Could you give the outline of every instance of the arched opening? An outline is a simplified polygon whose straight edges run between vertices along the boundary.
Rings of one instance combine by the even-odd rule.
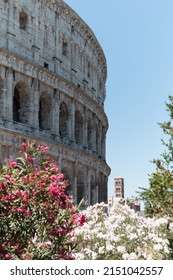
[[[92,129],[93,131],[92,122],[90,118],[88,120],[87,132],[87,136],[88,140],[87,138],[88,146],[89,147],[87,148],[92,149]]]
[[[29,95],[27,87],[25,83],[21,82],[20,82],[18,83],[17,83],[14,89],[13,100],[13,120],[17,122],[26,123],[26,125],[29,121],[29,117],[30,105]]]
[[[79,144],[83,145],[83,118],[81,112],[77,110],[75,113],[75,140],[77,144]]]
[[[68,46],[68,42],[64,39],[63,38],[62,45],[62,55],[67,56]]]
[[[20,94],[17,88],[15,87],[14,91],[13,100],[13,120],[17,122],[18,122],[22,121],[20,119]]]
[[[25,30],[26,30],[27,26],[28,16],[25,12],[21,11],[23,12],[20,12],[19,17],[19,25],[20,29]]]
[[[66,105],[63,101],[60,105],[59,118],[59,132],[60,136],[68,138],[68,118],[69,120],[68,114],[68,110]]]
[[[47,94],[46,93],[42,93],[40,97],[39,108],[39,128],[43,130],[51,130],[52,126],[52,101],[51,97]]]

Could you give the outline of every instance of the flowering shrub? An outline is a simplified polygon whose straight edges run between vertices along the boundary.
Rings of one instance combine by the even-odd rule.
[[[78,247],[76,249],[75,258],[89,260],[95,259],[104,260],[127,260],[166,259],[170,259],[170,253],[169,243],[167,237],[167,233],[168,219],[164,218],[157,219],[145,218],[138,215],[126,205],[122,205],[118,202],[116,202],[107,215],[107,207],[104,203],[96,204],[93,206],[88,207],[84,213],[86,218],[86,223],[80,228],[76,228],[74,239],[79,241]],[[168,229],[173,232],[173,225],[171,222]]]
[[[21,157],[15,161],[11,160],[7,160],[5,165],[0,169],[0,259],[72,259],[71,253],[75,245],[75,241],[72,241],[73,232],[75,227],[84,223],[84,216],[79,214],[78,210],[74,205],[71,197],[66,194],[65,190],[68,184],[56,163],[46,155],[48,147],[31,143],[22,142],[22,146]]]

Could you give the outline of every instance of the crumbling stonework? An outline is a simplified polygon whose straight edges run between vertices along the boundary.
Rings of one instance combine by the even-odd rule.
[[[78,203],[83,197],[91,204],[102,201],[107,201],[107,180],[110,170],[105,160],[105,142],[108,123],[104,110],[106,71],[106,62],[104,54],[94,34],[84,21],[62,0],[0,0],[0,110],[0,156],[1,164],[6,157],[14,158],[18,153],[21,142],[26,138],[33,139],[46,144],[50,147],[50,154],[56,158],[66,177],[70,182],[68,192],[74,196]]]

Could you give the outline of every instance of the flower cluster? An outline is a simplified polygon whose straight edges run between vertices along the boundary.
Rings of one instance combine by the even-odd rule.
[[[0,169],[0,259],[72,259],[72,251],[76,244],[72,240],[74,228],[82,224],[84,219],[82,214],[81,216],[78,209],[74,205],[71,197],[66,194],[66,188],[68,184],[60,170],[56,162],[49,158],[46,154],[48,147],[43,145],[36,145],[35,143],[23,142],[22,145],[21,157],[15,160],[7,160],[5,165]]]
[[[118,202],[116,202],[108,214],[107,204],[101,203],[88,207],[84,212],[86,219],[86,223],[84,223],[83,227],[75,229],[75,235],[74,240],[78,240],[78,247],[76,247],[75,258],[77,259],[94,260],[92,259],[101,260],[128,260],[169,259],[170,253],[169,242],[167,238],[167,232],[168,220],[167,218],[153,219],[143,217],[138,215],[126,205],[122,205]],[[170,228],[172,228],[172,224],[170,224]]]

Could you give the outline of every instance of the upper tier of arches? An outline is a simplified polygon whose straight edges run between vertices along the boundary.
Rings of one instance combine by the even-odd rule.
[[[8,50],[34,62],[38,65],[43,67],[49,71],[64,78],[83,90],[103,107],[106,93],[105,90],[106,75],[107,77],[106,60],[103,51],[94,34],[88,26],[64,1],[60,1],[20,0],[0,1],[0,15],[1,27],[0,34],[1,38],[0,43],[0,47]]]

